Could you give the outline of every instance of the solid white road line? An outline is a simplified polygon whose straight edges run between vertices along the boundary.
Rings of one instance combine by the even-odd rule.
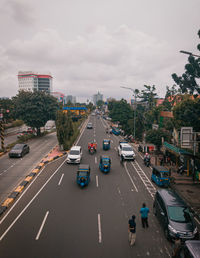
[[[49,213],[49,211],[47,211],[44,218],[39,230],[35,240],[38,240],[39,238],[45,223]]]
[[[97,188],[99,185],[98,180],[98,176],[96,174],[96,184]]]
[[[58,185],[60,185],[64,176],[64,174],[62,174],[60,179]]]
[[[66,161],[67,158],[65,158],[65,159],[61,164],[55,171],[48,179],[40,189],[35,195],[24,208],[14,220],[10,225],[0,237],[0,242],[5,236],[18,220],[26,210],[31,204],[44,188],[53,177],[56,174]],[[19,198],[10,209],[2,219],[0,222],[1,225],[5,219],[12,210],[17,204],[19,201],[28,190],[37,178],[39,176],[36,176],[36,177],[25,190]],[[38,175],[40,175],[43,170],[44,169],[42,169]]]
[[[102,241],[102,237],[101,226],[101,218],[99,213],[98,215],[98,227],[99,239],[99,243],[103,242]]]
[[[136,191],[137,193],[138,191],[138,190],[136,186],[133,181],[133,180],[130,175],[127,168],[126,163],[126,161],[124,164],[125,170],[129,177],[131,182],[133,185]]]
[[[97,157],[95,157],[95,164],[97,164]]]

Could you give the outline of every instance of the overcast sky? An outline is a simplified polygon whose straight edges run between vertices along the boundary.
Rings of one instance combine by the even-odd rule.
[[[16,95],[18,91],[18,81],[17,77],[18,71],[50,72],[53,77],[53,91],[58,91],[68,95],[75,95],[78,101],[84,101],[99,91],[106,98],[110,97],[130,99],[132,93],[128,90],[119,87],[124,86],[142,90],[145,85],[155,85],[159,96],[164,97],[167,85],[171,87],[174,83],[170,75],[175,72],[180,76],[183,72],[188,56],[180,53],[179,50],[186,50],[194,53],[198,53],[196,46],[199,42],[197,33],[200,28],[200,0],[56,0],[0,0],[0,29],[1,33],[0,42],[0,97],[10,97]]]

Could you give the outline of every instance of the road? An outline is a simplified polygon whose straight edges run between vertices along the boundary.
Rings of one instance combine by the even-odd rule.
[[[2,257],[13,258],[17,257],[42,258],[67,258],[98,258],[102,257],[107,258],[113,257],[117,258],[132,257],[170,257],[171,249],[171,244],[165,239],[164,234],[159,224],[152,211],[153,199],[156,190],[156,186],[151,184],[150,177],[151,169],[143,166],[142,158],[137,154],[136,162],[125,162],[121,165],[117,152],[117,148],[120,137],[105,134],[106,122],[93,116],[88,119],[94,124],[94,130],[84,129],[80,137],[77,141],[77,145],[81,145],[83,150],[83,158],[82,163],[89,163],[91,168],[91,181],[87,188],[81,189],[76,185],[76,177],[77,165],[67,165],[65,161],[66,157],[63,157],[47,165],[27,188],[20,197],[0,221],[0,253]],[[136,215],[137,231],[136,243],[134,247],[130,248],[128,242],[128,219],[134,214]],[[98,168],[99,156],[104,153],[109,155],[112,159],[111,170],[109,174],[103,174]],[[150,209],[149,222],[149,229],[143,229],[141,225],[139,211],[144,201]],[[90,155],[87,150],[87,143],[92,140],[96,140],[98,145],[96,155]],[[111,149],[108,151],[103,151],[102,146],[102,140],[109,137],[111,140]]]
[[[14,158],[10,159],[7,154],[3,155],[0,159],[0,202],[2,202],[17,185],[23,180],[40,161],[57,143],[57,138],[55,133],[50,133],[52,134],[47,134],[47,135],[40,138],[35,138],[29,141],[28,144],[30,147],[30,153],[19,159],[18,158]]]

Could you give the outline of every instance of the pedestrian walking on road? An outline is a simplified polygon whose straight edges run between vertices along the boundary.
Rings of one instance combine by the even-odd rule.
[[[136,218],[134,214],[131,219],[130,219],[128,223],[129,223],[129,230],[128,228],[129,234],[129,243],[131,247],[135,244],[136,238],[136,225],[135,218]]]
[[[142,224],[143,228],[147,227],[147,229],[149,225],[148,224],[148,218],[149,208],[147,208],[145,203],[143,203],[143,207],[140,209],[141,217]]]

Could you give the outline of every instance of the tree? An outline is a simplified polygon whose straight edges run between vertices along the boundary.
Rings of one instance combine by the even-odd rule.
[[[73,124],[70,112],[66,113],[61,110],[60,109],[57,113],[56,120],[56,125],[57,135],[58,141],[60,146],[63,146],[63,149],[67,150],[69,147],[69,141],[74,132],[73,128]]]
[[[47,93],[38,91],[32,92],[30,92],[20,91],[18,95],[13,98],[15,113],[16,118],[18,118],[24,121],[26,125],[36,129],[37,131],[37,135],[40,135],[40,127],[44,126],[48,120],[55,120],[56,116],[56,112],[58,109],[59,105],[56,99],[52,96]]]
[[[163,129],[154,130],[152,129],[148,131],[147,130],[146,136],[146,140],[149,144],[150,143],[154,144],[157,148],[158,151],[160,151],[160,147],[162,146],[162,138],[163,136],[164,140],[169,140],[169,136],[168,132],[167,132]]]
[[[200,94],[200,86],[197,81],[200,77],[200,58],[195,58],[194,56],[190,55],[188,58],[188,62],[185,66],[185,73],[181,74],[183,75],[178,77],[176,73],[172,74],[172,77],[177,85],[179,86],[182,93],[197,94],[195,93]],[[197,48],[200,52],[200,44],[199,45],[198,43]],[[200,37],[200,31],[199,29],[198,33],[199,39]]]
[[[108,107],[108,108],[110,112],[110,116],[114,122],[121,122],[119,123],[123,126],[122,127],[127,133],[131,133],[126,131],[128,131],[130,130],[130,126],[128,126],[128,120],[133,118],[133,111],[130,106],[127,102],[126,100],[122,99],[119,101],[115,101],[109,102]]]
[[[156,98],[157,94],[155,91],[156,91],[155,85],[152,86],[144,85],[145,89],[141,91],[141,93],[139,97],[139,99],[140,97],[142,102],[147,102],[148,104],[148,108],[151,109],[155,106],[156,102]]]
[[[197,132],[199,132],[200,130],[200,99],[198,98],[194,99],[194,100],[189,97],[191,96],[186,96],[185,99],[176,105],[173,110],[175,128],[179,129],[182,127],[193,127],[193,130]]]
[[[3,118],[5,122],[8,122],[12,120],[13,118],[14,120],[13,108],[14,110],[13,101],[11,99],[7,98],[0,98],[0,110],[2,109],[3,114]]]

